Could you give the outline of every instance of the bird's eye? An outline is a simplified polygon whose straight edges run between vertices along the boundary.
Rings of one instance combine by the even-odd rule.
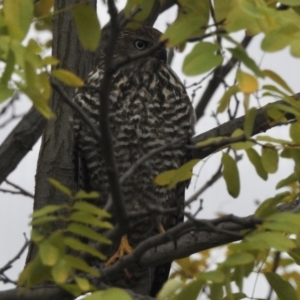
[[[142,50],[146,48],[147,44],[148,43],[142,40],[136,40],[134,44],[135,46],[135,48],[139,49],[137,50]]]

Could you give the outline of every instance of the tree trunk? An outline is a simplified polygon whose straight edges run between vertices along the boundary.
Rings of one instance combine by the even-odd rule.
[[[37,169],[34,207],[34,211],[46,205],[55,204],[64,204],[68,199],[62,193],[50,186],[47,180],[50,177],[54,178],[74,191],[76,190],[72,160],[72,153],[73,149],[72,138],[72,130],[69,120],[71,113],[70,108],[60,100],[59,94],[54,91],[51,101],[51,107],[55,114],[56,118],[47,122],[47,124],[43,134]],[[84,50],[79,41],[75,27],[73,22],[71,10],[67,10],[54,15],[53,20],[53,44],[52,55],[60,60],[60,62],[57,68],[63,68],[75,73],[84,79],[94,66],[95,54]],[[55,0],[55,11],[61,11],[83,1],[78,0]],[[31,244],[27,258],[27,262],[33,258],[35,253],[35,248]],[[72,99],[76,89],[64,87],[65,90]],[[88,4],[96,9],[96,0],[91,0]]]

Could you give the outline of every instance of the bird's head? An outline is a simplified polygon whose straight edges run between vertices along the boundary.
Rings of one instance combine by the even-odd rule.
[[[115,49],[116,49],[116,55],[122,57],[130,56],[138,54],[151,48],[159,43],[159,37],[161,36],[161,32],[154,28],[150,27],[143,26],[135,30],[129,29],[125,29],[121,31],[117,41]],[[166,62],[167,58],[167,50],[162,43],[157,49],[148,55],[148,57],[153,57],[162,60]]]

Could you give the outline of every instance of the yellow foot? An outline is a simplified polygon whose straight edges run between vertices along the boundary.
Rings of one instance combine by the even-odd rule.
[[[163,226],[160,221],[157,221],[156,227],[160,234],[161,233],[165,233],[166,232]]]
[[[106,263],[105,265],[106,267],[109,266],[113,265],[116,261],[120,259],[127,254],[129,254],[133,252],[133,248],[129,244],[127,236],[126,235],[122,237],[119,247],[116,253],[111,257],[109,259]],[[129,273],[126,269],[125,272],[126,274],[126,270]]]

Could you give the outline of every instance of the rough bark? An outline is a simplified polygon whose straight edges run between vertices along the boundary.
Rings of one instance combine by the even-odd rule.
[[[74,173],[72,163],[72,132],[69,119],[71,114],[71,109],[61,101],[59,94],[54,91],[51,101],[51,107],[55,114],[56,118],[47,122],[43,135],[39,156],[37,169],[34,210],[50,204],[60,204],[66,202],[67,198],[60,192],[49,185],[47,178],[52,177],[74,190],[76,189]],[[53,42],[52,55],[60,60],[60,64],[56,67],[69,70],[84,79],[94,66],[95,54],[84,50],[79,41],[70,10],[65,10],[64,12],[54,15],[53,22]],[[55,10],[62,10],[67,7],[82,2],[79,0],[55,0]],[[72,98],[74,94],[74,88],[65,88],[66,93]],[[96,0],[89,1],[89,5],[96,9]],[[28,252],[27,262],[31,259],[35,251]],[[33,246],[29,248],[33,250]]]

